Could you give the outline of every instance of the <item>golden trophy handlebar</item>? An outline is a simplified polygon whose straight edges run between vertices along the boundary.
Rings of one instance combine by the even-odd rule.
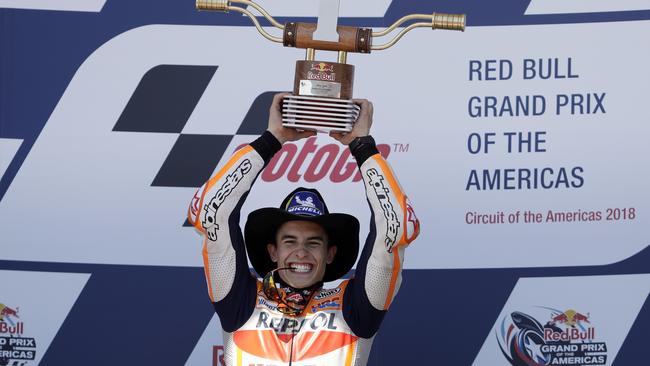
[[[429,14],[412,14],[404,16],[382,31],[374,31],[364,28],[345,26],[337,26],[337,30],[340,36],[339,42],[313,40],[312,35],[316,27],[315,23],[299,23],[291,22],[284,25],[275,20],[264,8],[252,1],[246,0],[196,0],[196,6],[197,10],[227,12],[232,11],[241,13],[249,17],[260,34],[270,41],[281,43],[288,47],[304,48],[313,54],[314,49],[344,52],[370,53],[371,50],[383,50],[393,46],[408,32],[418,27],[428,27],[435,29],[465,31],[466,14],[433,13]],[[283,31],[283,37],[277,37],[270,34],[262,28],[256,16],[247,8],[249,7],[257,11],[275,27]],[[388,42],[378,45],[372,45],[373,38],[386,36],[402,25],[408,22],[412,22],[404,28]],[[245,6],[237,6],[232,4],[240,4]]]

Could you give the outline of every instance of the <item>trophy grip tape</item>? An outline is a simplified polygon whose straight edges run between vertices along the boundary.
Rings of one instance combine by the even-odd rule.
[[[196,9],[200,10],[228,12],[228,8],[231,2],[227,0],[196,0]]]
[[[463,31],[465,30],[466,18],[465,14],[434,13],[433,12],[432,21],[432,29],[454,30]]]

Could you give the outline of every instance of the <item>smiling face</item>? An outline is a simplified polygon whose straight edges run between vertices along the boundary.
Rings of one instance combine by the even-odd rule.
[[[292,269],[278,271],[283,281],[294,288],[303,288],[308,287],[322,280],[325,273],[326,265],[332,262],[336,253],[337,246],[328,246],[328,239],[325,230],[318,224],[306,221],[288,221],[279,228],[276,234],[276,243],[267,245],[270,258],[277,264],[277,268],[289,267]]]

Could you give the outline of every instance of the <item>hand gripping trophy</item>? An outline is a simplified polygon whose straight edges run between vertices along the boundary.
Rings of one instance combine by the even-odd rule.
[[[261,35],[273,42],[282,43],[286,47],[306,48],[306,59],[297,61],[294,81],[293,94],[284,98],[282,113],[284,126],[305,130],[349,132],[358,116],[359,108],[352,100],[354,66],[347,63],[347,52],[368,53],[374,50],[384,50],[394,45],[410,30],[420,27],[465,31],[465,15],[440,13],[424,14],[411,14],[403,17],[384,30],[377,31],[367,28],[337,25],[340,0],[321,0],[317,24],[312,23],[290,22],[283,25],[277,22],[268,12],[255,2],[246,0],[196,0],[196,9],[226,12],[233,11],[241,13],[249,17]],[[282,38],[273,36],[264,30],[254,14],[249,9],[255,9],[274,26],[283,31]],[[337,62],[319,61],[315,59],[316,50],[338,51]],[[373,45],[373,39],[386,36],[405,23],[410,23],[388,42],[380,45]]]

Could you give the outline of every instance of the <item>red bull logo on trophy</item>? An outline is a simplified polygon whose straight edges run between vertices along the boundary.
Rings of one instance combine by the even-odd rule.
[[[321,62],[316,62],[311,65],[310,69],[307,74],[308,79],[313,80],[332,81],[336,81],[336,74],[334,71],[334,65],[329,63]]]

